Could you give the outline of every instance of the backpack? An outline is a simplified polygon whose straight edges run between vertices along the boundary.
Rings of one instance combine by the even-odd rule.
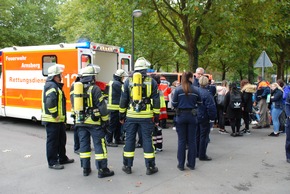
[[[235,93],[231,92],[230,95],[230,108],[235,109],[240,109],[242,106],[242,100],[241,95],[240,93],[236,93],[235,91]]]

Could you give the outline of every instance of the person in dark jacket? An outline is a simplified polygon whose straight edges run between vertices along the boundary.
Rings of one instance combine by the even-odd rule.
[[[78,133],[80,141],[80,158],[81,166],[83,169],[83,176],[88,176],[91,172],[91,138],[93,139],[94,149],[94,159],[95,165],[98,170],[98,177],[101,178],[112,176],[114,175],[114,171],[110,170],[108,167],[108,153],[105,141],[105,135],[108,124],[109,117],[105,100],[101,90],[95,83],[96,81],[96,76],[100,71],[100,67],[95,65],[89,65],[82,69],[82,76],[78,84],[82,84],[83,92],[82,98],[83,98],[82,110],[78,107],[78,103],[74,99],[74,105],[76,124],[75,124],[78,129]],[[76,89],[76,82],[74,86]]]
[[[288,93],[287,97],[286,95],[285,106],[285,110],[287,118],[286,123],[285,129],[286,135],[285,149],[286,155],[286,160],[289,164],[290,162],[290,93]]]
[[[70,91],[71,108],[71,116],[73,119],[74,125],[73,123],[72,128],[74,132],[74,153],[79,154],[80,143],[78,133],[78,129],[75,125],[75,114],[73,105],[74,103],[74,85],[75,83],[80,81],[80,79],[81,75],[78,75],[75,80],[71,86]]]
[[[231,105],[231,98],[233,98],[233,96],[237,96],[240,95],[240,100],[241,98],[241,93],[239,89],[237,87],[236,83],[231,83],[230,86],[230,91],[226,94],[225,99],[224,113],[229,120],[230,120],[230,124],[232,131],[231,136],[236,137],[236,136],[240,136],[244,135],[240,132],[241,121],[242,113],[241,105],[240,108],[233,108]]]
[[[245,134],[251,134],[249,129],[250,119],[250,113],[252,112],[253,106],[253,102],[252,97],[253,99],[253,93],[257,92],[256,91],[256,85],[251,85],[247,79],[243,79],[240,83],[242,95],[242,117],[244,121],[245,127],[242,131]]]
[[[62,79],[63,65],[56,64],[48,68],[48,77],[46,82],[44,86],[42,100],[42,124],[45,126],[47,135],[46,150],[48,165],[49,168],[52,169],[60,170],[64,168],[63,164],[73,163],[75,159],[69,159],[66,154],[66,147],[65,149],[66,141],[65,123],[66,121],[66,100],[65,95],[62,89],[63,85],[61,82]]]
[[[178,137],[178,142],[177,155],[178,163],[177,168],[183,172],[186,158],[186,144],[188,144],[187,163],[187,167],[194,171],[196,160],[196,150],[197,152],[196,143],[197,113],[198,103],[202,103],[198,92],[198,88],[192,85],[193,79],[193,72],[185,72],[182,74],[181,85],[176,88],[172,100],[172,105],[176,110],[176,130]]]
[[[279,117],[283,110],[283,89],[277,84],[279,83],[274,83],[270,85],[271,89],[271,96],[270,100],[271,108],[271,113],[273,124],[273,129],[274,131],[268,136],[272,136],[276,137],[279,136],[279,130],[280,126]]]
[[[128,75],[127,74],[123,69],[118,69],[113,76],[113,80],[109,82],[109,90],[107,108],[110,112],[109,131],[106,136],[107,146],[110,147],[118,147],[118,144],[124,144],[124,143],[121,139],[121,130],[122,126],[120,122],[119,121],[119,106],[121,94],[121,89],[123,84],[124,77]],[[113,142],[113,137],[115,140],[115,142]]]
[[[205,76],[203,76],[199,78],[199,83],[200,87],[198,89],[202,104],[201,102],[198,107],[198,114],[197,116],[198,120],[198,124],[199,126],[197,130],[197,135],[196,139],[197,143],[197,150],[199,158],[202,161],[209,161],[213,159],[206,154],[206,153],[208,142],[209,144],[209,136],[211,125],[216,117],[217,111],[214,99],[212,95],[208,90],[207,87],[209,83],[209,79]]]

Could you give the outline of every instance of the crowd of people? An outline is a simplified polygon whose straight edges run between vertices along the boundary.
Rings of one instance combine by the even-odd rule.
[[[170,85],[163,76],[153,74],[148,76],[147,71],[150,64],[143,56],[137,60],[134,66],[134,71],[129,76],[123,69],[118,69],[113,76],[113,80],[109,83],[108,98],[106,99],[104,94],[96,84],[96,76],[100,69],[94,65],[89,65],[83,68],[71,88],[70,98],[72,103],[72,116],[74,120],[75,153],[79,154],[84,176],[88,176],[92,171],[90,162],[92,149],[91,142],[92,137],[95,157],[95,165],[98,171],[98,178],[113,176],[115,172],[108,168],[108,159],[107,146],[116,148],[120,144],[124,145],[123,150],[123,165],[122,170],[127,174],[131,174],[134,160],[135,148],[142,147],[144,152],[146,174],[151,175],[158,172],[155,160],[155,154],[163,149],[162,129],[168,128],[167,118],[167,108],[171,107],[175,112],[172,129],[177,132],[177,168],[182,171],[187,167],[194,171],[197,157],[200,161],[212,161],[211,157],[207,155],[207,148],[210,141],[210,131],[214,126],[218,128],[221,135],[229,134],[225,127],[229,123],[232,137],[238,137],[251,134],[250,123],[256,122],[254,129],[268,128],[273,124],[273,131],[269,136],[278,137],[281,132],[286,132],[286,146],[285,144],[287,162],[290,163],[290,95],[283,81],[279,80],[271,84],[259,76],[257,85],[250,83],[246,78],[237,83],[224,80],[221,85],[216,86],[213,80],[204,75],[205,71],[202,67],[197,68],[195,73],[189,72],[183,72],[180,84],[177,80]],[[66,104],[61,82],[63,69],[57,64],[48,68],[48,78],[44,87],[43,96],[42,121],[47,133],[47,141],[46,145],[48,168],[59,170],[64,168],[63,164],[73,163],[75,160],[67,158],[65,149],[66,141],[65,125],[66,119]],[[81,88],[80,93],[76,88]]]

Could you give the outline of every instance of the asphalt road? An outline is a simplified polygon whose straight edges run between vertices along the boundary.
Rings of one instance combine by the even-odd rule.
[[[44,127],[39,124],[28,121],[8,118],[0,118],[0,194],[16,194],[20,193],[31,194],[46,194],[50,193],[59,194],[99,193],[108,194],[137,194],[141,193],[156,194],[200,193],[205,194],[224,194],[243,193],[266,194],[290,194],[290,164],[285,161],[285,134],[278,137],[267,137],[272,129],[260,129],[252,130],[252,134],[241,137],[233,137],[219,134],[218,129],[214,129],[210,136],[211,142],[208,147],[208,155],[212,157],[213,161],[197,161],[196,169],[192,171],[188,169],[182,172],[177,169],[177,134],[171,128],[163,130],[164,142],[164,151],[156,154],[156,163],[159,169],[158,173],[150,176],[146,175],[146,172],[142,149],[136,149],[133,172],[130,176],[122,172],[122,147],[108,148],[109,165],[115,172],[115,176],[102,179],[97,178],[97,172],[94,166],[93,155],[92,160],[93,173],[87,177],[83,177],[78,156],[73,153],[73,132],[68,130],[67,155],[75,159],[75,163],[65,165],[65,169],[60,171],[49,169],[47,165],[45,150],[46,136]]]

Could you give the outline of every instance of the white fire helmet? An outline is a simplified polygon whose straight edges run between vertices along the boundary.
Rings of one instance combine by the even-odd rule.
[[[121,69],[118,69],[115,73],[115,75],[119,77],[123,77],[128,75],[125,70]]]
[[[150,62],[145,59],[144,57],[141,57],[137,59],[135,63],[134,69],[136,70],[140,70],[147,69],[151,66]]]
[[[60,75],[64,70],[64,68],[65,66],[61,64],[56,64],[48,68],[48,77],[52,77],[56,75]]]
[[[88,76],[92,76],[97,75],[100,71],[100,67],[97,65],[89,65],[85,67],[81,70],[81,73],[82,77]]]

